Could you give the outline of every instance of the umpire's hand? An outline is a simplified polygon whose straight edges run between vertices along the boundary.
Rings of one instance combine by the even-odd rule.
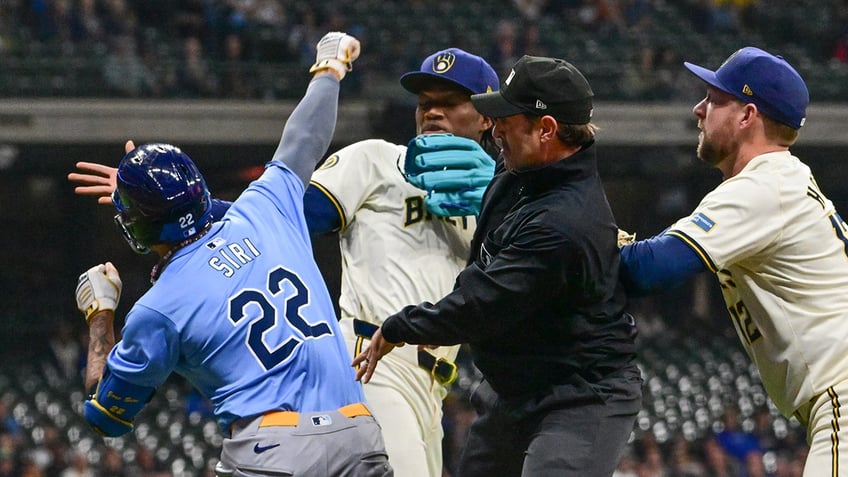
[[[367,384],[370,380],[376,368],[378,361],[386,354],[396,347],[403,346],[403,343],[391,343],[387,341],[383,337],[380,329],[378,329],[371,338],[369,346],[353,359],[352,364],[357,369],[356,380]]]

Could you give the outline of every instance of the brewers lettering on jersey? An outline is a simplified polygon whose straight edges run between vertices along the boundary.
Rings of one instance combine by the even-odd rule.
[[[359,142],[337,151],[330,162],[326,163],[313,174],[311,184],[323,191],[332,201],[342,219],[341,249],[343,266],[342,289],[339,304],[342,316],[378,323],[396,311],[399,303],[410,303],[438,299],[440,292],[452,289],[456,275],[463,268],[467,258],[476,220],[473,216],[449,218],[439,217],[429,213],[423,206],[423,192],[406,182],[400,171],[406,147],[374,139]],[[457,350],[446,348],[440,351],[444,357],[453,360]]]

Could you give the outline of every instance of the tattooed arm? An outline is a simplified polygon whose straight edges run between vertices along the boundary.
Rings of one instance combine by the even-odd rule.
[[[152,387],[133,383],[112,372],[107,362],[111,352],[116,345],[116,334],[114,328],[114,311],[118,304],[122,285],[117,269],[109,262],[93,267],[79,276],[76,292],[77,307],[82,312],[89,327],[89,339],[88,360],[85,373],[84,384],[90,395],[84,404],[84,417],[94,430],[103,435],[114,437],[130,432],[133,428],[132,419],[149,400],[155,389]]]
[[[85,385],[91,394],[84,407],[85,418],[95,431],[103,435],[114,437],[130,432],[133,428],[132,420],[149,400],[155,389],[151,387],[134,384],[113,373],[107,364],[107,359],[117,343],[114,328],[114,311],[104,310],[93,314],[88,321],[90,340],[88,354],[88,362],[85,375]]]
[[[89,338],[90,338],[85,376],[85,389],[90,390],[96,386],[103,373],[108,355],[116,343],[113,323],[114,321],[114,312],[110,310],[103,310],[92,316],[89,322]]]

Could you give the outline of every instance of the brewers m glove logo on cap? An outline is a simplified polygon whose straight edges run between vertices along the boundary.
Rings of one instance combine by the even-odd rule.
[[[421,64],[418,70],[409,72],[403,75],[400,80],[402,87],[416,95],[435,81],[447,81],[466,89],[473,94],[488,92],[497,89],[499,80],[495,71],[483,58],[469,53],[459,48],[449,48],[435,53],[427,57]]]
[[[444,51],[435,56],[433,59],[432,70],[436,73],[442,74],[448,71],[454,64],[456,60],[456,56],[449,51]]]

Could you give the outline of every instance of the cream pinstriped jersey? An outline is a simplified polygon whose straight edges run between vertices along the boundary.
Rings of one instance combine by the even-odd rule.
[[[725,181],[704,197],[692,215],[675,223],[668,232],[684,239],[717,275],[729,311],[741,341],[757,366],[768,394],[783,414],[789,417],[794,410],[831,386],[848,379],[848,227],[819,189],[808,167],[787,151],[756,156],[738,175]]]
[[[407,305],[428,301],[435,302],[453,289],[456,276],[465,266],[476,221],[475,217],[440,218],[427,213],[423,203],[424,192],[407,183],[402,174],[403,162],[406,147],[379,140],[366,140],[345,147],[330,157],[312,176],[312,184],[320,188],[335,204],[343,218],[341,237],[342,275],[340,306],[342,318],[353,317],[380,325],[384,319]],[[457,347],[442,347],[434,352],[451,360],[455,358]]]

